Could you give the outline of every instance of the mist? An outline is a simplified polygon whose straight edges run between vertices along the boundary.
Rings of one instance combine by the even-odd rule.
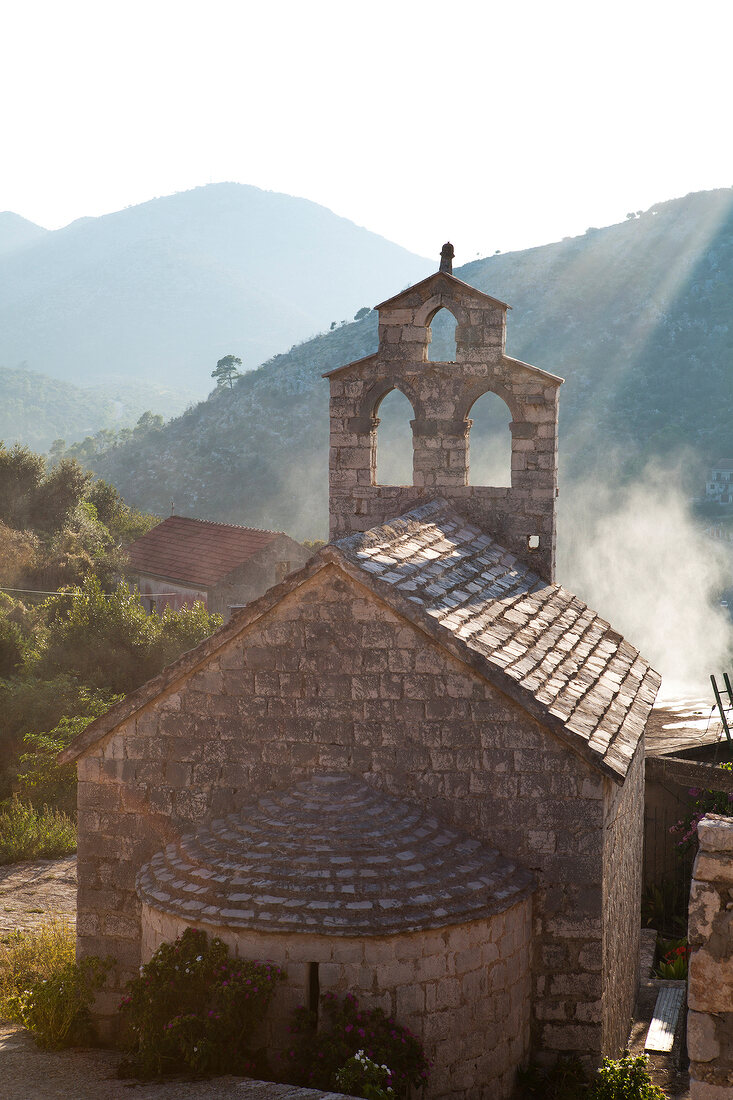
[[[619,488],[609,470],[603,479],[592,477],[567,485],[559,500],[557,579],[616,627],[662,675],[661,700],[684,695],[711,697],[709,675],[729,671],[733,660],[733,623],[720,602],[720,592],[733,583],[733,553],[730,546],[710,539],[694,519],[683,486],[683,469],[650,463],[636,482]]]

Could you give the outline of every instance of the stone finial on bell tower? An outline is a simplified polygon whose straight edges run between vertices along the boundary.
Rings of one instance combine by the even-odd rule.
[[[455,254],[453,246],[450,242],[446,242],[443,246],[441,252],[439,271],[447,274],[452,275],[452,262]]]
[[[558,394],[563,379],[505,355],[507,305],[452,276],[453,245],[444,244],[439,271],[376,307],[379,314],[379,348],[375,354],[330,372],[330,538],[335,539],[388,522],[418,505],[439,497],[449,500],[456,510],[529,564],[545,581],[554,581]],[[469,484],[470,413],[475,401],[489,391],[503,399],[511,416],[511,485],[495,487]],[[411,485],[381,485],[377,479],[378,412],[382,399],[397,388],[412,404],[413,475]],[[455,317],[456,358],[452,363],[428,360],[431,320],[443,308]]]

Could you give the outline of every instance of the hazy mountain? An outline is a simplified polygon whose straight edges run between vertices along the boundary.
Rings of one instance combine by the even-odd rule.
[[[685,447],[689,466],[701,465],[720,451],[733,422],[733,191],[723,189],[666,202],[626,222],[554,244],[476,261],[456,270],[457,276],[513,305],[508,321],[508,353],[566,377],[561,393],[561,471],[567,486],[577,475],[598,471],[603,481],[632,475],[653,455],[666,460]],[[113,481],[134,505],[165,513],[172,498],[179,513],[285,529],[299,536],[324,535],[327,509],[328,388],[320,373],[373,351],[377,343],[376,314],[290,349],[239,381],[233,391],[221,390],[155,435],[145,447],[117,447],[99,461],[98,472]],[[386,277],[378,301],[393,289],[394,281]],[[391,430],[386,415],[379,434]],[[472,431],[472,448],[480,433],[477,425]]]
[[[47,230],[29,221],[14,213],[5,211],[0,213],[0,257],[19,250],[33,243],[37,242],[47,234]]]
[[[148,410],[165,415],[181,412],[192,399],[192,393],[133,382],[123,384],[107,383],[89,387],[79,387],[23,368],[9,369],[0,367],[0,439],[7,443],[21,442],[36,450],[45,451],[54,440],[61,438],[69,443],[104,429],[117,430],[134,424],[143,412]]]
[[[75,383],[136,379],[168,386],[184,385],[202,396],[211,388],[210,373],[219,358],[230,353],[241,357],[249,369],[277,351],[352,316],[361,307],[426,275],[432,264],[310,201],[236,184],[216,184],[144,203],[103,217],[82,219],[58,231],[43,233],[33,244],[0,256],[0,362],[10,367],[26,362],[32,369]],[[9,223],[4,235],[11,240],[14,223]]]

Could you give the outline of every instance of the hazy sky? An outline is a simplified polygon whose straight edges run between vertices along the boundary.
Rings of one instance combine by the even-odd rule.
[[[727,2],[618,2],[426,0],[276,2],[133,0],[7,0],[0,4],[0,206],[50,228],[209,182],[233,180],[309,198],[421,254],[433,256],[450,236],[460,263],[491,251],[527,247],[623,219],[626,213],[695,190],[732,185],[731,8]]]

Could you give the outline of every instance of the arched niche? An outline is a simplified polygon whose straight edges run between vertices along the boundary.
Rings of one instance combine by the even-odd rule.
[[[468,417],[472,422],[468,439],[468,484],[478,486],[511,487],[512,436],[510,426],[513,417],[507,403],[494,392],[488,391],[476,398],[468,412]]]
[[[446,307],[441,307],[434,312],[427,325],[429,338],[427,344],[427,360],[435,362],[455,362],[457,358],[456,341],[456,330],[457,320],[454,314]]]
[[[374,409],[374,414],[379,420],[377,431],[376,448],[376,485],[413,485],[413,437],[412,422],[415,418],[415,412],[410,401],[396,386],[381,397]]]

